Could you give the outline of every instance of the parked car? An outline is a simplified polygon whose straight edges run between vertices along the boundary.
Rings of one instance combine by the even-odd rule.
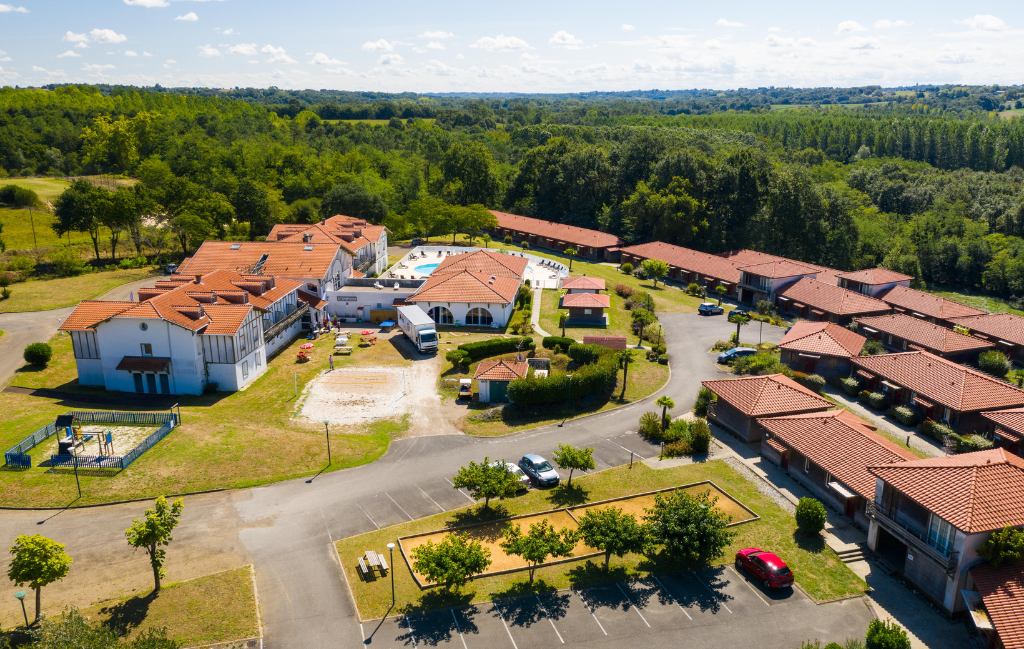
[[[763,551],[757,548],[746,548],[737,552],[735,564],[737,571],[743,569],[756,578],[767,589],[771,589],[791,587],[794,580],[794,575],[783,560],[773,553]]]
[[[735,316],[741,315],[749,317],[751,316],[750,310],[743,308],[737,308],[730,311],[729,315],[732,316],[737,315]]]
[[[502,460],[491,462],[491,466],[496,466],[503,465],[516,479],[519,486],[519,490],[528,490],[531,485],[531,480],[516,464]]]
[[[758,351],[754,348],[742,347],[737,347],[721,353],[718,355],[717,359],[719,363],[730,363],[738,358],[755,355]]]
[[[698,310],[698,314],[707,315],[724,314],[724,308],[712,302],[704,302],[699,305]]]
[[[524,456],[519,462],[519,466],[532,482],[538,486],[547,487],[559,485],[559,476],[557,472],[545,458],[536,454],[529,454]]]
[[[414,238],[413,240],[412,238],[410,245],[414,247],[419,246],[424,244],[426,242],[422,239],[420,238]]]
[[[174,274],[177,270],[177,265],[172,263],[173,264],[167,264],[164,269],[164,274],[170,275]]]

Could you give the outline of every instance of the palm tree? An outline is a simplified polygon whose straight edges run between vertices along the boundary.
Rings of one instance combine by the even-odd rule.
[[[663,431],[666,427],[665,422],[665,418],[667,413],[667,409],[674,409],[675,405],[674,400],[667,396],[664,395],[657,399],[655,403],[663,407],[663,411],[661,421]]]
[[[562,330],[562,337],[565,338],[565,330],[567,321],[569,316],[567,312],[560,310],[558,318],[558,323]]]
[[[627,381],[628,370],[628,366],[634,359],[635,352],[631,350],[626,349],[618,351],[618,359],[624,370],[623,379],[623,385],[622,392],[619,399],[623,399],[625,394]]]
[[[572,269],[572,263],[573,259],[578,253],[577,249],[572,248],[568,248],[563,251],[569,257],[570,261],[569,268],[570,273]]]
[[[482,234],[482,239],[485,244],[485,248],[489,248],[489,244],[492,240],[491,236],[488,234],[484,234],[483,236]]]
[[[718,305],[721,306],[723,297],[727,292],[727,288],[721,285],[717,285],[715,290],[718,294]]]

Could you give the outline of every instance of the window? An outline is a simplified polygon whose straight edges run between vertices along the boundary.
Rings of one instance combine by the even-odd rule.
[[[149,357],[153,355],[152,348],[151,344],[142,343],[141,346],[141,352],[143,357]]]
[[[486,309],[478,307],[470,310],[466,317],[466,325],[490,326],[493,321],[491,314]]]
[[[942,420],[947,423],[951,421],[952,417],[952,413],[950,409],[949,408],[945,408],[942,416]]]
[[[592,309],[584,309],[584,314],[587,315],[591,315],[592,313]]]
[[[948,556],[952,550],[955,538],[955,529],[950,524],[932,513],[929,529],[927,544]]]
[[[243,361],[242,368],[243,379],[244,379],[248,377],[248,361]]]
[[[144,322],[139,325],[140,330],[144,331],[148,330],[148,324]]]
[[[829,369],[836,369],[838,366],[838,359],[834,357],[832,357],[828,359],[828,365]]]
[[[905,351],[907,349],[908,345],[907,340],[904,339],[902,342],[902,347]]]
[[[810,465],[809,458],[805,457],[804,467],[804,471],[805,473],[809,473],[809,469]]]
[[[260,354],[258,352],[255,356],[255,366],[258,370],[260,368],[261,364]]]

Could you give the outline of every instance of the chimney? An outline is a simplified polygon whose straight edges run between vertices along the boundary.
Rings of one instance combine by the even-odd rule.
[[[196,274],[195,277],[195,284],[202,284],[202,274]]]
[[[303,233],[303,243],[309,243],[312,239],[312,234],[308,233]]]

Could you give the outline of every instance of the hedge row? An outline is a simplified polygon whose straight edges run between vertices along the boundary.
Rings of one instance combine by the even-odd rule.
[[[522,351],[528,351],[536,348],[531,337],[524,337],[522,338],[495,338],[478,342],[466,343],[459,345],[458,349],[467,352],[473,361],[486,357],[515,352],[519,350],[521,340],[522,342]]]
[[[574,372],[570,378],[565,374],[550,375],[546,378],[516,379],[509,383],[508,394],[510,401],[518,406],[537,405],[567,401],[571,391],[572,399],[582,398],[609,390],[615,387],[618,369],[617,357],[613,354],[606,354],[596,362],[585,366]]]
[[[892,418],[908,426],[916,425],[918,421],[918,416],[916,411],[906,406],[893,406],[888,409],[887,415]]]
[[[880,410],[886,407],[886,399],[884,393],[874,392],[870,392],[866,390],[860,393],[859,400],[875,410]]]
[[[815,374],[808,374],[801,372],[794,372],[793,379],[802,386],[816,393],[821,393],[826,381],[822,376]]]
[[[547,349],[552,349],[556,346],[558,346],[563,350],[567,350],[572,345],[577,342],[572,338],[555,336],[549,336],[542,339],[542,346]]]
[[[567,354],[571,360],[581,364],[586,364],[595,363],[601,357],[611,351],[610,348],[600,345],[586,345],[578,343],[574,343],[568,347]]]

